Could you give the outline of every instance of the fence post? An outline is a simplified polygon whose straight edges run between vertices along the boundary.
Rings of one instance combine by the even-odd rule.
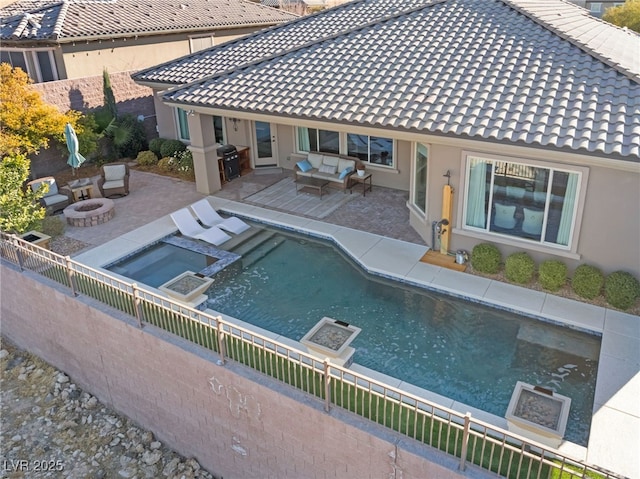
[[[15,249],[19,267],[20,267],[21,272],[24,271],[24,260],[20,247],[19,248],[18,236],[14,234],[12,234],[13,244]]]
[[[329,358],[325,358],[324,363],[325,392],[325,411],[328,412],[330,411],[330,402],[331,386],[330,363]]]
[[[225,364],[225,354],[224,333],[225,335],[223,328],[222,319],[219,315],[216,319],[217,327],[217,339],[220,358],[219,363],[221,365]]]
[[[139,294],[139,290],[136,283],[132,283],[131,287],[132,287],[133,296],[134,300],[134,308],[136,319],[137,319],[139,328],[142,329],[143,327],[143,311],[141,306],[141,302]]]
[[[73,271],[71,267],[71,260],[70,256],[66,256],[65,258],[66,266],[66,270],[67,276],[72,293],[74,296],[78,296],[78,294],[75,282],[75,276]]]
[[[459,470],[465,471],[466,467],[466,457],[468,448],[469,434],[471,417],[471,413],[466,413],[464,419],[464,427],[463,432],[461,453]]]

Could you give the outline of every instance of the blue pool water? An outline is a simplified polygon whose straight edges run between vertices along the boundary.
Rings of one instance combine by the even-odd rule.
[[[208,291],[210,308],[299,341],[322,317],[327,316],[361,327],[362,331],[352,344],[356,351],[354,362],[499,416],[504,416],[516,381],[521,381],[549,388],[572,399],[566,439],[586,446],[591,419],[600,345],[599,337],[435,293],[366,275],[332,246],[309,238],[277,234],[280,242],[276,248],[250,264],[237,263],[217,274],[212,288]]]
[[[599,337],[366,274],[329,243],[302,236],[267,229],[234,248],[231,240],[228,244],[232,252],[222,251],[177,237],[164,239],[175,244],[159,243],[108,268],[113,271],[145,284],[156,287],[185,271],[213,271],[217,264],[224,263],[224,269],[214,275],[215,281],[208,293],[207,307],[298,341],[324,316],[347,322],[363,330],[351,345],[357,350],[354,359],[356,363],[490,413],[503,417],[517,381],[543,386],[572,399],[565,439],[583,445],[587,444],[591,420],[600,345]]]

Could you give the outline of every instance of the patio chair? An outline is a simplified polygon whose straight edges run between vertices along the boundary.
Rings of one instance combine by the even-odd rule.
[[[515,213],[516,207],[515,205],[504,205],[499,203],[495,203],[494,225],[499,228],[506,229],[512,229],[515,227],[516,223]]]
[[[211,205],[207,199],[202,199],[190,205],[190,207],[202,223],[206,226],[211,227],[215,226],[222,229],[235,234],[239,234],[251,227],[248,224],[242,220],[236,217],[222,218]]]
[[[125,196],[129,194],[129,166],[125,163],[112,163],[101,166],[101,176],[98,180],[98,187],[103,197],[108,198],[116,195]]]
[[[170,215],[182,235],[190,238],[202,240],[217,246],[232,238],[217,227],[205,228],[200,225],[192,215],[187,208],[183,208],[171,214]]]
[[[73,192],[67,187],[63,187],[59,188],[54,177],[49,176],[33,180],[27,183],[27,186],[31,188],[32,191],[36,192],[45,184],[49,184],[49,191],[39,200],[42,207],[44,207],[48,216],[62,210],[74,202]]]

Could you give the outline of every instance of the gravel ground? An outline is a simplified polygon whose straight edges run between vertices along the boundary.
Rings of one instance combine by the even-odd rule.
[[[69,377],[31,354],[18,349],[3,338],[0,356],[1,377],[0,382],[0,477],[15,478],[122,479],[168,478],[173,479],[215,479],[213,475],[201,468],[195,459],[182,457],[156,440],[151,432],[142,429],[103,405],[92,395],[76,386]]]

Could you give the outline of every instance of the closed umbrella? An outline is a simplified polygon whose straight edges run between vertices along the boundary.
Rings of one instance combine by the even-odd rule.
[[[70,154],[67,162],[72,168],[73,173],[75,174],[75,169],[79,167],[86,160],[79,152],[79,143],[75,132],[71,124],[67,123],[65,127],[65,136],[68,149]]]

